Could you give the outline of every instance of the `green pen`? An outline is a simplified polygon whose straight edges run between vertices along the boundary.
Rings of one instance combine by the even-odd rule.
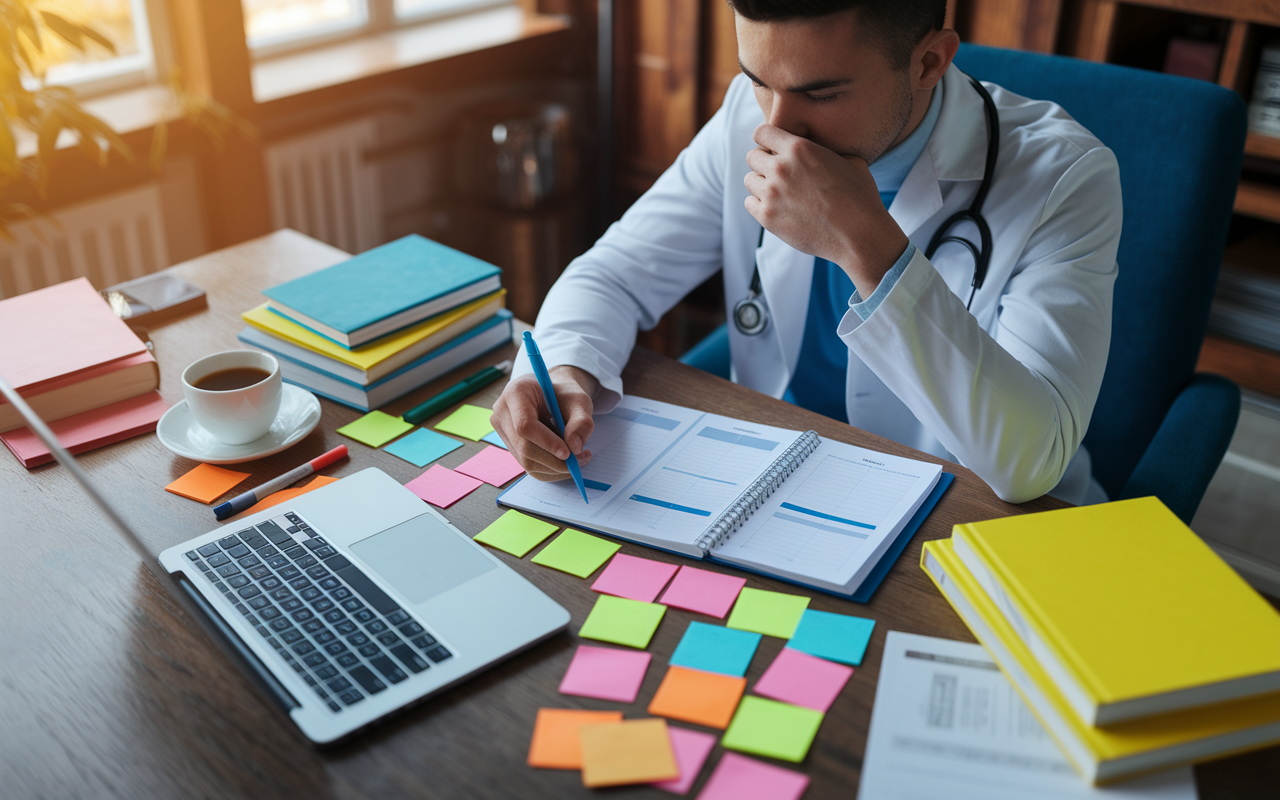
[[[471,395],[499,378],[509,374],[512,368],[512,361],[508,360],[484,369],[469,377],[404,413],[401,418],[409,424],[418,424],[446,408]]]

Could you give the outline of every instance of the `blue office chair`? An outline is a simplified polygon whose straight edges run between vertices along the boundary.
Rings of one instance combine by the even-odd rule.
[[[1189,524],[1228,446],[1239,416],[1240,394],[1237,385],[1222,377],[1194,373],[1227,233],[1242,159],[1246,114],[1238,94],[1207,82],[1068,58],[963,44],[954,62],[965,72],[1025,96],[1057,102],[1113,150],[1119,162],[1125,223],[1117,257],[1120,269],[1115,288],[1111,351],[1101,391],[1084,444],[1090,451],[1095,476],[1112,500],[1154,495]],[[728,331],[723,326],[688,352],[681,360],[727,379],[729,372]]]

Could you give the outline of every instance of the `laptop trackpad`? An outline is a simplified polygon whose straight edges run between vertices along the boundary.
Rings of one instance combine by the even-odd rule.
[[[495,568],[495,564],[431,514],[425,514],[350,545],[350,549],[414,604],[422,603]]]

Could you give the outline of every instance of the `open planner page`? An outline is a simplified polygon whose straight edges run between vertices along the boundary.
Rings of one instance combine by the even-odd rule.
[[[710,555],[717,559],[741,564],[797,581],[843,593],[855,591],[940,479],[941,466],[889,455],[825,439],[741,527],[716,545]]]
[[[591,462],[581,469],[590,505],[584,504],[572,479],[550,483],[529,478],[523,479],[502,496],[503,503],[555,518],[585,521],[595,519],[604,508],[652,462],[686,434],[704,414],[695,410],[626,395],[611,412],[594,416],[594,430],[586,446],[593,456]]]
[[[701,558],[696,540],[719,515],[801,435],[797,432],[700,412],[652,400],[626,396],[611,413],[595,416],[595,430],[587,445],[594,459],[582,470],[591,504],[584,506],[571,480],[543,484],[526,477],[501,496],[502,504],[548,516],[576,525]]]

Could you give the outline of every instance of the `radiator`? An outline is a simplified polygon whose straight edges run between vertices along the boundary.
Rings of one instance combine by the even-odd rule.
[[[325,129],[315,134],[272,143],[266,147],[266,161],[271,197],[273,229],[292,228],[351,253],[358,253],[382,243],[382,204],[380,182],[374,165],[366,163],[365,155],[376,143],[376,127],[373,119],[363,119],[356,122]]]
[[[54,212],[47,217],[9,226],[17,243],[0,242],[0,298],[12,296],[79,277],[87,277],[94,287],[99,289],[167,267],[169,263],[160,190],[155,183],[111,195]]]

